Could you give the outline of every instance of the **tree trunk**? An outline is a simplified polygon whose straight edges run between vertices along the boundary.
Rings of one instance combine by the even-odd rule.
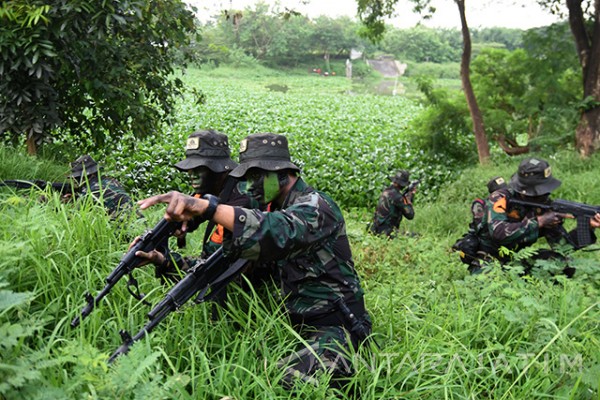
[[[594,22],[591,30],[586,30],[584,16],[581,6],[583,0],[566,0],[569,13],[569,23],[575,42],[582,70],[583,82],[583,100],[590,105],[582,111],[581,118],[576,131],[576,148],[583,157],[589,156],[600,148],[600,0],[594,0]]]
[[[461,28],[463,40],[463,51],[461,59],[461,79],[462,85],[466,98],[473,124],[473,128],[478,154],[480,164],[488,164],[490,156],[489,145],[487,140],[482,115],[475,96],[470,79],[471,38],[469,29],[467,24],[465,10],[465,0],[455,0],[459,10],[461,21]]]
[[[37,147],[36,140],[34,135],[28,135],[28,137],[26,141],[27,151],[28,154],[31,155],[36,155],[37,153]]]

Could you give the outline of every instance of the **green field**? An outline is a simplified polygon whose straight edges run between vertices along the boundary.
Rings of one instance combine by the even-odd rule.
[[[486,180],[497,174],[509,178],[520,162],[495,153],[491,166],[462,169],[415,153],[406,139],[408,123],[422,108],[406,98],[355,93],[346,78],[276,74],[266,70],[244,71],[243,77],[230,68],[210,71],[192,70],[186,77],[189,86],[205,93],[205,103],[197,104],[191,94],[180,103],[176,121],[150,138],[139,141],[129,138],[94,152],[138,197],[172,188],[190,189],[171,165],[182,157],[184,138],[195,129],[214,128],[229,134],[234,155],[240,139],[249,133],[270,131],[288,135],[293,158],[313,186],[331,194],[345,212],[355,263],[362,278],[379,348],[355,355],[357,374],[351,385],[365,399],[600,399],[600,253],[580,251],[572,255],[578,271],[574,279],[549,278],[550,264],[523,280],[516,271],[496,269],[489,274],[472,278],[449,247],[468,227],[470,200],[485,193]],[[0,396],[7,399],[222,399],[351,398],[348,394],[310,385],[300,386],[291,394],[277,384],[283,372],[274,363],[302,343],[281,314],[275,286],[247,292],[233,285],[227,306],[216,321],[211,321],[211,304],[182,308],[127,354],[110,367],[105,360],[120,345],[119,328],[134,333],[144,324],[149,308],[131,297],[122,281],[77,330],[68,325],[84,304],[84,292],[97,293],[134,236],[156,223],[163,214],[160,206],[146,213],[146,220],[136,220],[119,230],[90,198],[75,204],[62,204],[56,194],[45,192],[46,201],[40,201],[40,192],[0,191]],[[365,233],[378,194],[388,182],[386,177],[399,168],[406,168],[425,181],[415,200],[416,219],[401,226],[414,234],[388,241]],[[550,159],[554,174],[564,182],[555,197],[600,205],[600,189],[597,184],[600,156],[580,160],[572,151],[540,156]],[[73,158],[72,138],[67,137],[47,150],[48,158],[29,158],[19,149],[0,147],[0,179],[23,178],[60,179],[66,164],[52,161]],[[134,272],[149,302],[155,305],[169,289],[156,281],[152,267]],[[202,234],[194,235],[185,253],[197,255]]]

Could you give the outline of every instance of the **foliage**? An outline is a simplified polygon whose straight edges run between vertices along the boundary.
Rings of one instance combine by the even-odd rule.
[[[443,41],[441,36],[436,30],[422,27],[417,27],[405,30],[393,29],[388,29],[380,44],[383,51],[395,54],[399,59],[413,61],[421,63],[424,62],[441,63],[460,60],[461,47],[453,47],[447,42]]]
[[[175,50],[189,42],[189,34],[195,30],[193,15],[180,0],[147,1],[139,0],[126,2],[85,0],[76,2],[64,0],[54,2],[15,0],[1,3],[0,9],[0,50],[3,56],[0,62],[0,133],[7,135],[13,143],[18,143],[24,136],[38,143],[66,132],[77,132],[82,147],[89,148],[130,131],[139,137],[151,135],[157,123],[166,118],[172,109],[174,98],[182,89],[181,79],[172,79],[175,58],[182,55]]]
[[[411,77],[427,76],[436,79],[453,79],[457,80],[460,79],[460,63],[433,63],[429,62],[419,63],[408,62],[408,67],[404,76]]]
[[[191,189],[186,185],[187,178],[171,166],[183,157],[185,138],[196,129],[214,128],[229,135],[233,155],[236,159],[238,142],[249,133],[264,132],[276,132],[288,135],[293,156],[303,169],[303,174],[309,182],[329,193],[335,193],[337,202],[348,207],[374,206],[383,187],[389,184],[389,177],[396,169],[411,169],[423,182],[420,188],[422,195],[435,196],[443,182],[456,171],[448,166],[446,159],[433,157],[410,142],[406,132],[408,124],[420,111],[420,107],[400,96],[388,97],[354,92],[350,81],[341,76],[320,76],[312,74],[291,77],[281,74],[264,74],[259,70],[237,70],[221,68],[210,71],[192,69],[184,78],[191,88],[201,89],[206,97],[205,104],[195,104],[193,96],[188,96],[178,106],[178,112],[181,117],[178,123],[163,127],[159,135],[139,141],[124,137],[109,147],[95,151],[92,155],[101,163],[135,195],[139,196],[177,189],[187,192]],[[66,137],[59,144],[62,149],[76,148],[76,144]],[[269,90],[269,85],[286,85],[289,89],[286,93]],[[387,143],[386,147],[379,146],[381,139]],[[135,147],[135,151],[128,151],[129,146]]]
[[[435,88],[431,78],[421,77],[417,78],[419,89],[425,94],[425,110],[416,117],[412,122],[409,130],[412,143],[431,157],[440,157],[445,160],[450,170],[459,168],[454,164],[465,165],[474,161],[475,152],[473,150],[474,143],[469,124],[469,115],[464,98],[460,93]]]
[[[523,46],[522,39],[522,31],[516,29],[501,27],[489,27],[491,28],[471,29],[472,38],[475,43],[498,43],[508,50],[515,50]]]
[[[311,20],[305,16],[283,11],[277,3],[270,8],[264,2],[251,7],[247,7],[243,10],[230,10],[218,17],[210,20],[202,27],[203,41],[195,44],[194,48],[203,62],[227,63],[227,52],[234,47],[242,50],[266,65],[279,68],[296,67],[315,56],[347,59],[351,49],[361,50],[366,57],[372,57],[378,53],[392,54],[402,61],[442,63],[449,62],[459,62],[462,39],[460,31],[453,29],[433,29],[422,27],[398,29],[388,25],[380,43],[374,43],[359,34],[365,28],[356,21],[347,17],[331,18],[323,16]],[[520,46],[521,30],[500,28],[475,29],[474,42],[483,47],[495,44],[511,49]],[[330,70],[325,64],[322,70]]]
[[[170,317],[111,366],[106,364],[107,357],[120,343],[118,329],[137,330],[146,322],[147,307],[129,296],[122,281],[75,331],[67,323],[82,309],[84,292],[99,290],[133,236],[144,231],[140,224],[121,231],[113,227],[100,207],[84,201],[76,206],[63,204],[53,194],[45,204],[38,201],[39,193],[0,189],[0,330],[3,336],[0,396],[10,399],[151,398],[166,399],[229,398],[286,399],[357,398],[345,392],[302,384],[290,392],[277,384],[283,372],[274,362],[302,345],[279,310],[281,303],[271,285],[247,292],[232,284],[227,305],[218,318],[211,321],[212,304],[186,306]],[[416,218],[401,227],[419,234],[390,240],[365,234],[364,225],[372,217],[372,209],[345,209],[348,232],[357,269],[362,278],[379,348],[353,355],[357,372],[349,384],[359,390],[361,399],[401,398],[405,399],[442,398],[544,399],[551,398],[597,399],[598,395],[598,321],[600,317],[598,276],[599,252],[574,252],[578,269],[574,279],[544,277],[551,266],[542,264],[540,273],[524,278],[498,268],[485,275],[471,277],[448,247],[468,227],[470,199],[485,194],[488,177],[499,174],[508,179],[520,161],[498,156],[495,165],[467,169],[456,181],[445,182],[443,199],[426,203],[418,192]],[[563,181],[555,196],[600,205],[600,192],[596,185],[600,156],[582,160],[569,151],[550,156],[554,174]],[[134,273],[152,305],[164,296],[168,288],[158,284],[151,269],[139,268]],[[200,251],[200,233],[189,238],[187,255]],[[145,212],[149,227],[162,216],[162,207]],[[4,165],[4,158],[0,158],[0,165],[10,177],[20,171]]]
[[[579,78],[576,55],[572,44],[567,37],[568,33],[564,24],[529,31],[525,36],[524,45],[527,51],[519,49],[511,52],[506,50],[484,50],[472,63],[473,83],[484,114],[487,132],[490,136],[505,135],[516,140],[520,135],[525,135],[533,146],[546,146],[553,148],[566,145],[572,141],[572,137],[569,133],[574,131],[578,120],[577,99],[581,97],[578,82]]]
[[[600,38],[600,3],[596,1],[582,0],[576,0],[563,2],[558,0],[538,0],[539,4],[556,14],[562,14],[561,5],[566,7],[569,16],[568,20],[579,61],[582,78],[582,103],[587,103],[590,98],[594,104],[600,103],[598,88],[600,87],[600,54],[597,50]],[[575,148],[582,156],[588,156],[600,148],[600,107],[581,108],[580,119],[575,136]]]

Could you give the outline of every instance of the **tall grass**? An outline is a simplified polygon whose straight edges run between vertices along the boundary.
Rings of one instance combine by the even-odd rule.
[[[5,189],[0,195],[1,226],[0,271],[4,294],[31,293],[30,302],[0,307],[7,345],[1,349],[6,376],[0,387],[5,397],[44,398],[133,398],[144,396],[155,398],[306,398],[347,397],[344,393],[307,385],[290,394],[277,384],[282,374],[275,361],[289,354],[302,341],[287,324],[273,286],[254,293],[232,286],[228,304],[217,320],[211,320],[212,305],[199,305],[177,312],[112,366],[106,364],[107,356],[120,345],[119,328],[134,332],[144,325],[147,308],[129,296],[122,281],[77,330],[68,325],[81,308],[85,291],[97,292],[127,246],[127,238],[160,218],[160,209],[149,215],[148,220],[120,231],[114,227],[98,205],[85,201],[76,205],[62,204],[56,194],[46,193],[47,202],[39,202],[39,192],[16,193]],[[420,233],[391,241],[366,235],[363,229],[371,210],[352,210],[347,218],[355,259],[367,293],[367,305],[374,318],[374,336],[380,347],[354,355],[357,374],[350,386],[364,398],[495,398],[595,398],[598,390],[598,284],[585,274],[572,280],[523,279],[500,271],[472,279],[448,249],[468,220],[467,200],[481,193],[492,170],[475,168],[465,178],[448,186],[448,195],[438,203],[420,205],[417,196],[415,221],[402,222],[408,230]],[[553,162],[557,176],[564,181],[562,197],[583,201],[599,197],[592,184],[597,157],[584,162],[563,154]],[[148,299],[154,304],[167,291],[153,278],[151,269],[141,269],[135,272]],[[496,167],[506,178],[515,167],[514,162]],[[585,253],[580,256],[598,265],[598,253]],[[575,188],[575,182],[591,189],[585,195]]]
[[[83,293],[96,293],[133,238],[159,221],[163,210],[159,207],[147,213],[145,220],[133,220],[123,228],[110,221],[103,208],[90,199],[64,205],[54,192],[0,190],[0,336],[0,397],[32,399],[126,398],[211,399],[363,398],[368,399],[599,399],[600,353],[599,252],[576,252],[573,256],[579,269],[574,279],[550,279],[539,273],[527,278],[498,268],[486,275],[471,277],[449,248],[468,226],[470,199],[486,194],[485,182],[494,174],[510,178],[520,160],[500,160],[488,168],[473,167],[455,182],[447,182],[439,201],[427,203],[415,196],[416,219],[402,222],[403,229],[417,234],[390,240],[371,236],[364,231],[373,210],[359,209],[347,210],[347,225],[355,261],[365,289],[367,306],[373,318],[376,345],[352,355],[357,372],[346,391],[327,389],[327,376],[320,377],[322,386],[298,385],[293,393],[285,390],[278,383],[284,371],[275,364],[303,343],[287,322],[275,284],[247,291],[234,284],[230,287],[227,306],[212,320],[212,304],[189,305],[172,315],[111,366],[106,359],[120,344],[119,329],[135,333],[145,324],[148,307],[128,295],[124,278],[76,330],[68,325],[84,304]],[[555,196],[600,205],[600,190],[597,184],[600,156],[584,160],[568,152],[549,157],[555,174],[563,183]],[[0,170],[7,178],[16,176],[52,178],[52,171],[62,171],[65,167],[30,158],[12,149],[0,147]],[[152,267],[134,271],[147,300],[154,305],[169,290],[155,279]],[[201,233],[191,238],[188,254],[198,254]],[[24,166],[31,164],[47,166],[31,172]]]

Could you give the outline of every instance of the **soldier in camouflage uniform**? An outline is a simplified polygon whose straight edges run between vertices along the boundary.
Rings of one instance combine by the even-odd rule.
[[[165,218],[186,221],[198,214],[223,225],[226,229],[224,248],[228,253],[245,259],[276,263],[280,277],[281,289],[292,324],[306,340],[312,351],[304,349],[279,362],[286,371],[283,384],[291,387],[297,379],[314,383],[316,374],[324,369],[332,374],[335,383],[354,372],[346,352],[351,345],[355,348],[370,335],[371,325],[364,303],[364,295],[354,264],[341,210],[330,197],[308,186],[299,175],[299,168],[291,162],[286,136],[267,133],[251,135],[242,141],[240,147],[240,164],[230,175],[247,180],[248,192],[262,204],[272,204],[269,212],[219,204],[216,198],[198,199],[175,192],[152,197],[138,202],[143,210],[157,203],[168,203]]]
[[[416,188],[407,193],[402,193],[402,189],[406,188],[409,184],[410,173],[405,170],[401,170],[394,176],[389,178],[393,183],[383,191],[379,199],[377,207],[374,214],[373,221],[370,227],[371,232],[378,235],[383,234],[391,238],[397,235],[399,226],[402,219],[404,217],[411,221],[414,217],[414,211],[412,203]]]
[[[115,179],[101,174],[101,168],[91,156],[87,155],[83,155],[71,163],[71,173],[70,177],[74,182],[77,196],[85,196],[90,195],[104,206],[111,219],[115,220],[125,212],[133,210],[133,204],[131,199],[121,184]]]
[[[228,137],[224,134],[211,129],[193,132],[186,140],[185,147],[185,158],[173,166],[179,170],[188,174],[194,192],[192,196],[199,198],[205,195],[218,195],[221,203],[251,208],[255,205],[251,200],[248,195],[241,193],[240,185],[243,186],[238,180],[228,175],[238,164],[231,159]],[[179,280],[178,270],[184,271],[197,262],[199,258],[193,257],[182,257],[179,253],[170,251],[167,245],[162,248],[147,253],[142,251],[136,252],[137,256],[147,259],[156,266],[156,276],[162,279]],[[223,241],[223,227],[210,222],[204,231],[203,250],[200,258],[205,258],[209,256],[221,246]],[[204,222],[203,218],[198,217],[189,222],[186,233],[194,231]],[[177,232],[179,247],[185,246],[185,233]],[[137,238],[130,246],[134,245],[139,238]],[[265,271],[256,271],[257,274]]]
[[[561,182],[552,176],[551,168],[545,160],[534,158],[527,158],[520,163],[517,173],[512,176],[509,186],[500,188],[489,195],[485,202],[485,211],[481,222],[476,229],[476,233],[479,240],[479,251],[480,259],[492,257],[504,263],[510,260],[509,256],[500,256],[499,251],[500,246],[515,251],[531,246],[541,237],[545,237],[551,246],[565,242],[571,245],[576,249],[582,247],[577,241],[577,236],[575,230],[569,233],[564,230],[563,223],[564,219],[572,216],[544,210],[537,208],[511,205],[510,199],[515,198],[536,203],[548,203],[551,192],[560,186]],[[595,240],[593,229],[600,227],[600,213],[590,220],[591,237]],[[471,269],[472,274],[482,272],[482,263],[476,259]],[[541,258],[557,258],[557,253],[549,251],[541,252]],[[572,276],[575,272],[573,268],[567,267],[563,272],[568,276]],[[532,264],[527,264],[525,273],[529,272]]]

